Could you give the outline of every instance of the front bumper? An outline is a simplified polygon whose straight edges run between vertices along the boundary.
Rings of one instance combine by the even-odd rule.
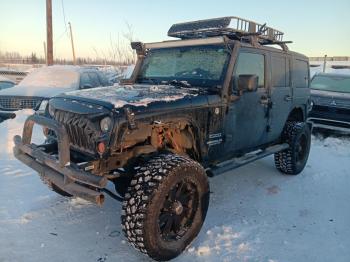
[[[61,189],[72,195],[91,201],[101,206],[104,201],[104,195],[100,192],[106,185],[108,181],[106,177],[97,176],[80,169],[78,166],[70,162],[70,144],[68,135],[66,129],[55,120],[38,115],[33,115],[28,117],[25,122],[22,137],[16,135],[14,138],[15,145],[14,150],[14,154],[17,159],[34,169],[47,181],[54,184]],[[33,127],[35,123],[48,128],[54,131],[57,137],[57,149],[55,153],[51,150],[56,146],[48,145],[36,145],[31,143]]]
[[[342,132],[349,133],[350,133],[350,120],[349,122],[345,121],[334,120],[325,118],[309,117],[307,122],[311,122],[314,128],[320,128],[325,129]]]

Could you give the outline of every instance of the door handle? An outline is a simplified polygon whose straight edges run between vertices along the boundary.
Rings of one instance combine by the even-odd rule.
[[[285,101],[291,101],[292,99],[293,98],[289,95],[286,95],[284,98]]]
[[[264,96],[261,96],[260,100],[260,104],[266,106],[268,106],[270,102],[270,100],[267,96],[263,95]]]

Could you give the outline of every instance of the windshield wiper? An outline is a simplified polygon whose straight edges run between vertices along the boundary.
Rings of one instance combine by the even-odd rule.
[[[186,81],[170,80],[172,81],[167,81],[166,84],[172,85],[176,87],[181,87],[190,88],[192,87],[191,84],[190,84]]]
[[[152,84],[157,84],[160,82],[156,79],[154,78],[142,77],[144,78],[139,78],[138,81],[140,81],[142,83],[146,82]]]

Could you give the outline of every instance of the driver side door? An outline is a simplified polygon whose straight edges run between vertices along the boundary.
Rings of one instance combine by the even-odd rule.
[[[256,75],[258,78],[258,88],[254,91],[246,91],[240,94],[238,99],[230,102],[226,116],[225,125],[225,133],[226,137],[225,142],[225,152],[237,153],[241,152],[244,153],[267,142],[267,132],[268,116],[264,102],[268,99],[267,82],[267,63],[266,65],[267,57],[266,52],[254,49],[241,49],[237,58],[232,80],[232,93],[238,94],[238,79],[240,75]]]

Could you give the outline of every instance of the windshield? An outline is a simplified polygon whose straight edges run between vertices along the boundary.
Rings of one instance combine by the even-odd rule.
[[[143,82],[148,81],[154,83],[160,83],[163,81],[184,81],[193,86],[204,86],[209,87],[219,85],[222,83],[225,73],[225,69],[230,55],[224,46],[210,46],[202,46],[180,47],[172,48],[154,49],[149,51],[143,63],[138,81]]]
[[[337,92],[350,93],[350,76],[346,77],[347,76],[333,76],[335,75],[329,76],[320,75],[314,77],[311,83],[311,88],[313,89],[329,91]]]
[[[79,86],[79,72],[76,70],[68,67],[62,66],[51,66],[49,67],[44,67],[36,70],[31,73],[26,77],[22,80],[18,86],[34,87],[41,88],[75,88]]]

